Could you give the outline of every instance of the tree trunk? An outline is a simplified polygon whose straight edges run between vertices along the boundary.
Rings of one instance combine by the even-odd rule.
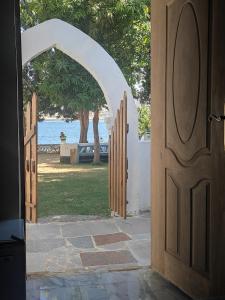
[[[79,116],[80,114],[80,136],[79,143],[88,143],[87,137],[89,124],[89,111],[85,110],[81,110]]]
[[[100,149],[99,132],[98,128],[99,120],[99,112],[97,109],[94,113],[93,122],[94,141],[94,158],[93,163],[100,163]]]

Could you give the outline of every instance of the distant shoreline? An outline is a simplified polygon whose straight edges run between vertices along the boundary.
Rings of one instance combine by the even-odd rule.
[[[47,121],[65,121],[66,123],[66,119],[62,118],[52,118],[46,117],[48,118],[45,118],[41,120],[40,121],[40,122]],[[102,117],[100,117],[99,120],[103,120],[104,122],[104,118]],[[93,121],[93,119],[91,118],[89,118],[89,121]],[[79,119],[75,119],[77,120],[71,120],[72,121],[79,121]],[[68,121],[69,123],[70,121],[70,120]]]
[[[79,120],[71,122],[67,122],[66,123],[64,119],[53,118],[49,118],[45,120],[38,123],[38,143],[41,144],[56,144],[60,143],[60,132],[64,132],[67,138],[67,143],[75,143],[79,141],[80,137],[80,124]],[[99,125],[99,136],[102,137],[103,141],[108,141],[108,130],[106,124],[104,120],[100,120]],[[93,125],[92,127],[93,122],[91,119],[90,121],[88,133],[88,139],[89,143],[94,141],[93,129]]]

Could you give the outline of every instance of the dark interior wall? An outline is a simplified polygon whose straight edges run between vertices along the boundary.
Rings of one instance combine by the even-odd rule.
[[[19,15],[19,0],[7,0],[1,2],[0,17],[0,114],[0,211],[0,300],[26,300],[25,277],[26,272],[25,261],[24,221],[24,206],[23,149],[22,110],[21,57],[20,32]]]
[[[18,121],[21,116],[18,111],[21,106],[22,101],[21,94],[21,71],[20,34],[15,34],[20,32],[19,24],[18,11],[19,0],[8,0],[1,3],[0,20],[1,42],[0,53],[0,99],[1,103],[0,128],[0,139],[1,143],[0,152],[0,192],[0,221],[19,218],[23,217],[23,210],[21,207],[23,196],[23,188],[21,188],[21,177],[22,173],[20,169],[21,157],[22,153],[19,149],[19,145],[22,140],[21,137],[21,123]]]

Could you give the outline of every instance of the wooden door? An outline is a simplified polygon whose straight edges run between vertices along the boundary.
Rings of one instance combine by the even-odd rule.
[[[122,217],[126,219],[127,211],[127,188],[128,170],[127,147],[127,135],[128,131],[127,116],[127,96],[125,92],[123,99],[121,100],[120,107],[117,112],[117,115],[111,130],[111,134],[109,138],[109,196],[110,208],[113,214],[117,214]]]
[[[26,219],[28,222],[37,223],[37,98],[36,94],[33,94],[32,101],[27,103],[26,109],[24,114],[25,126],[25,135],[24,139],[25,155],[25,195],[26,215]]]
[[[152,6],[152,146],[152,266],[176,285],[191,295],[203,299],[210,296],[218,296],[225,295],[225,261],[224,257],[225,249],[225,185],[223,181],[225,177],[223,123],[208,120],[209,114],[214,113],[219,115],[223,114],[224,97],[225,41],[224,35],[225,23],[225,1],[191,0],[154,0]]]

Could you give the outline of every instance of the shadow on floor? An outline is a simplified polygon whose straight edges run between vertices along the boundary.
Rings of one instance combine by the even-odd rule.
[[[139,270],[112,272],[92,272],[74,275],[66,275],[51,277],[30,278],[27,282],[27,300],[110,300],[190,300],[190,298],[150,269],[139,269]]]

